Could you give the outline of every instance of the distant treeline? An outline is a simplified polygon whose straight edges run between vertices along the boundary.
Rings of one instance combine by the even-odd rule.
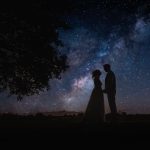
[[[7,113],[2,113],[4,114],[0,114],[0,120],[27,120],[25,119],[30,120],[53,120],[51,121],[60,120],[70,120],[68,119],[75,120],[82,120],[82,119],[84,115],[84,113],[76,113],[74,114],[70,113],[72,114],[67,113],[63,115],[56,116],[52,114],[48,114],[48,116],[46,113],[46,115],[42,113],[33,114],[23,115]],[[150,114],[131,114],[121,113],[119,114],[118,115],[118,120],[121,121],[150,121]],[[109,114],[106,114],[105,117],[106,121],[109,121],[111,118],[111,114],[107,113]]]

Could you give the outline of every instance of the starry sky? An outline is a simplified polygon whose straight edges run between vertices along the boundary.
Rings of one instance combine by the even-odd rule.
[[[2,93],[0,96],[0,112],[23,113],[31,113],[55,111],[65,110],[70,111],[85,111],[93,87],[93,83],[91,73],[94,69],[100,69],[102,72],[101,80],[104,88],[104,79],[106,75],[103,69],[103,63],[110,63],[117,79],[117,93],[116,100],[118,111],[130,113],[150,113],[150,38],[150,4],[149,0],[142,1],[142,0],[97,0],[70,0],[73,5],[71,12],[60,17],[71,26],[69,30],[58,29],[59,37],[65,46],[61,47],[57,47],[58,51],[68,56],[68,62],[70,67],[66,72],[62,74],[62,79],[60,80],[55,79],[50,81],[51,89],[47,92],[41,92],[39,96],[35,95],[30,97],[25,97],[22,102],[18,102],[15,96],[8,97],[8,93]],[[108,102],[105,95],[105,104],[106,112],[109,112]]]

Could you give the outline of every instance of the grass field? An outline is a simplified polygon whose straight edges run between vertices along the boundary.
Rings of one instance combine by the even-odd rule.
[[[38,142],[45,141],[51,142],[54,141],[61,141],[65,140],[66,141],[77,142],[85,140],[86,141],[95,140],[93,141],[100,140],[103,144],[108,142],[109,143],[119,142],[120,143],[128,142],[129,143],[133,143],[134,141],[139,142],[148,142],[150,139],[150,115],[118,115],[118,121],[114,123],[111,123],[109,113],[106,117],[106,122],[97,126],[93,125],[86,125],[82,122],[83,114],[72,115],[56,116],[50,116],[52,115],[47,116],[40,114],[35,115],[37,116],[23,116],[6,114],[0,116],[0,141],[4,142],[11,141],[17,141],[21,142],[26,141]]]

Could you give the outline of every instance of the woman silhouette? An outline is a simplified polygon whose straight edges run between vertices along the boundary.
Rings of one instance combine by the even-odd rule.
[[[102,88],[102,84],[99,78],[100,78],[101,73],[100,70],[95,70],[92,72],[92,76],[94,83],[94,88],[91,94],[89,102],[87,106],[86,113],[85,111],[84,121],[87,123],[95,124],[104,122],[104,98]]]

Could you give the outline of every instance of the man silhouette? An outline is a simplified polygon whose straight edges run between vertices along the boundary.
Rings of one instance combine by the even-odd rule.
[[[113,118],[111,119],[115,119],[116,117],[117,111],[115,99],[116,91],[116,78],[114,73],[112,72],[111,67],[109,64],[104,64],[103,66],[106,73],[107,71],[107,74],[105,80],[105,89],[102,91],[107,94],[108,101],[111,112]]]

